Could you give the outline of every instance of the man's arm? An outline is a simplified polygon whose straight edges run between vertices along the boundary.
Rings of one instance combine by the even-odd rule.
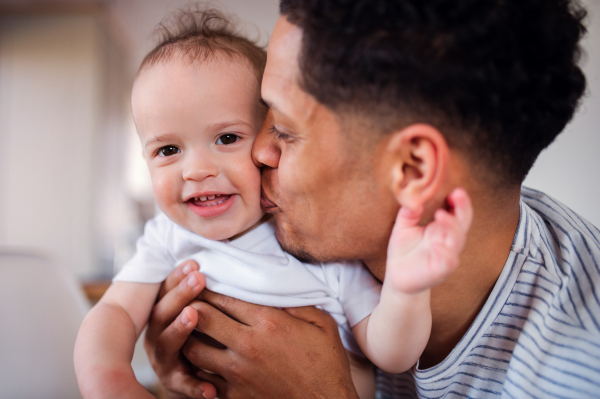
[[[145,342],[153,367],[172,398],[197,397],[197,393],[211,385],[199,381],[208,381],[216,387],[221,399],[250,398],[358,398],[352,382],[347,358],[338,334],[337,325],[329,315],[315,308],[296,308],[283,310],[251,304],[204,290],[200,296],[203,301],[191,304],[196,311],[186,308],[184,313],[179,314],[188,302],[199,293],[200,289],[190,289],[184,282],[184,276],[176,270],[168,279],[153,312]],[[190,335],[196,325],[196,319],[198,329],[225,345],[228,349],[218,349]],[[199,369],[208,370],[217,374],[197,370],[194,378],[190,364],[181,359],[180,350],[182,346],[186,358]],[[184,314],[190,322],[186,324],[181,321]]]

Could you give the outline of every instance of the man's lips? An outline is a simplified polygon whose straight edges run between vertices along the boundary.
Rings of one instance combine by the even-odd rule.
[[[266,212],[273,211],[273,210],[278,207],[265,195],[264,190],[261,190],[261,196],[260,203],[262,210]]]

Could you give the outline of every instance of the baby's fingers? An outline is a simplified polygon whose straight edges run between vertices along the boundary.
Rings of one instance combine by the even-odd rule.
[[[466,236],[466,234],[471,224],[473,216],[473,210],[470,198],[466,191],[461,188],[457,188],[448,196],[447,201],[451,208],[451,212],[456,218],[458,225]]]
[[[434,213],[434,221],[428,225],[425,233],[428,238],[433,244],[447,248],[451,250],[460,251],[464,243],[466,235],[455,217],[444,210],[440,209]]]
[[[465,243],[467,234],[472,220],[472,216],[473,212],[470,200],[465,190],[461,189],[455,189],[448,198],[448,202],[451,208],[450,211],[439,209],[434,213],[434,221],[427,228],[426,234],[434,242],[456,252],[458,254],[462,249]]]
[[[417,226],[418,223],[423,212],[423,207],[421,206],[415,210],[411,210],[403,205],[399,210],[397,217],[395,222],[394,229],[409,228]]]
[[[446,278],[458,268],[459,262],[459,258],[457,253],[454,249],[450,249],[444,246],[434,245],[432,249],[428,266],[427,276],[428,284],[431,287],[443,282]]]
[[[420,219],[423,212],[423,207],[420,207],[416,210],[411,210],[405,207],[400,207],[392,232],[389,243],[388,251],[388,256],[392,255],[392,257],[396,256],[399,254],[404,254],[416,245],[423,235],[423,228],[418,225]]]

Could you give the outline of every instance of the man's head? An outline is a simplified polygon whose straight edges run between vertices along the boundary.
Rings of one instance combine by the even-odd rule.
[[[269,119],[276,130],[282,130],[286,137],[263,129],[255,146],[255,159],[268,167],[263,170],[264,194],[278,206],[273,210],[280,225],[277,236],[288,249],[320,259],[373,256],[369,248],[380,252],[398,206],[440,205],[454,184],[471,186],[490,195],[517,190],[541,150],[550,144],[571,118],[585,87],[585,79],[578,66],[579,40],[585,30],[581,22],[586,13],[574,2],[554,0],[355,1],[281,0],[281,17],[272,36],[262,90],[263,97],[270,106]]]

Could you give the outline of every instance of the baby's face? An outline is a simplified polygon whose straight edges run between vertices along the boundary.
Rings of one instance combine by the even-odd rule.
[[[217,240],[227,239],[250,228],[258,222],[263,214],[260,207],[260,172],[251,159],[251,150],[256,135],[264,119],[265,109],[260,103],[260,88],[252,69],[243,61],[226,57],[201,63],[190,63],[176,56],[171,60],[149,67],[139,75],[134,85],[132,96],[133,114],[151,176],[155,199],[160,209],[173,221],[183,227],[206,238]]]

